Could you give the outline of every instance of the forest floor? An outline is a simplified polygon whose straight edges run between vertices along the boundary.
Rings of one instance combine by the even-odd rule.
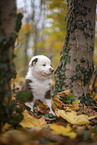
[[[51,101],[53,113],[49,113],[50,110],[48,106],[44,103],[39,100],[36,101],[33,112],[23,103],[18,104],[23,108],[22,116],[23,114],[23,120],[15,127],[8,123],[5,123],[2,128],[2,132],[0,135],[0,145],[97,145],[97,93],[90,90],[89,89],[90,97],[90,101],[93,100],[93,105],[84,105],[78,100],[74,101],[71,93],[70,90],[66,90],[57,94],[57,95],[53,97]],[[68,103],[64,102],[63,101],[63,100],[67,100]],[[72,100],[68,100],[67,98],[71,99]]]

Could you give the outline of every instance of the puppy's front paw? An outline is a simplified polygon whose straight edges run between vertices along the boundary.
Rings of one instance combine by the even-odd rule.
[[[32,110],[36,113],[43,114],[49,113],[50,109],[47,105],[48,104],[44,103],[40,100],[36,100],[34,104],[34,108],[33,106],[34,110]]]
[[[29,111],[33,111],[33,102],[29,103],[30,102],[25,103],[25,105],[29,107],[30,108],[32,109]]]

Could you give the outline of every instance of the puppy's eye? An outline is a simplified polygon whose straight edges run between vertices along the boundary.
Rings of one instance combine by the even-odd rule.
[[[42,66],[46,66],[46,64],[42,64]]]

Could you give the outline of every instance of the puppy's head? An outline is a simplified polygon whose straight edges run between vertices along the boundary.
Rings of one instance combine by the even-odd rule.
[[[36,55],[38,56],[34,56],[31,60],[29,64],[29,68],[32,72],[35,77],[40,78],[46,78],[52,74],[54,70],[52,66],[51,67],[51,62],[49,58],[45,56],[41,55]]]

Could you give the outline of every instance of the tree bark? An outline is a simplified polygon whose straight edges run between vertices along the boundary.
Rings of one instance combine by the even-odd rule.
[[[67,33],[63,50],[61,54],[59,63],[57,68],[55,72],[55,94],[61,91],[65,90],[70,89],[75,97],[76,98],[78,99],[79,96],[85,95],[88,93],[88,89],[93,70],[93,52],[94,48],[95,28],[95,15],[96,1],[94,0],[93,2],[90,0],[71,0],[69,3],[68,15],[67,22]]]
[[[14,77],[16,73],[15,70],[15,66],[13,61],[14,55],[13,53],[14,49],[14,45],[16,37],[17,37],[16,32],[16,1],[14,0],[1,0],[0,3],[0,124],[1,122],[1,121],[5,120],[6,117],[8,117],[9,110],[11,97],[11,78],[13,78]],[[1,123],[0,125],[1,127]],[[2,118],[3,117],[5,118]]]

